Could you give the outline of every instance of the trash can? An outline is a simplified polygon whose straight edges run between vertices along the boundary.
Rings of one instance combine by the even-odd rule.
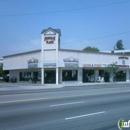
[[[16,83],[17,82],[17,78],[16,77],[12,77],[10,80],[11,83]]]

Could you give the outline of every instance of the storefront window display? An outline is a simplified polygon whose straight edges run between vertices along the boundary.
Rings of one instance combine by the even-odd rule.
[[[99,70],[99,75],[101,79],[102,82],[109,82],[109,80],[110,74],[104,70]]]
[[[124,70],[120,71],[118,71],[115,75],[115,80],[118,81],[126,81],[126,71]]]
[[[28,81],[32,80],[32,82],[36,81],[34,82],[38,81],[41,81],[41,72],[39,71],[40,72],[35,71],[37,72],[20,72],[20,81]]]
[[[62,81],[77,81],[77,70],[62,70]]]
[[[31,77],[31,72],[20,72],[20,81],[29,81]]]
[[[95,82],[95,77],[94,70],[91,70],[83,69],[83,82]]]

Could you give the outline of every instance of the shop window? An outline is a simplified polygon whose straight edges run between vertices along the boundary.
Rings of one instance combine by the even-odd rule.
[[[77,81],[77,70],[62,70],[62,81]]]
[[[109,77],[110,77],[109,73],[104,70],[99,70],[99,76],[104,79],[104,82],[109,82]]]
[[[41,81],[41,72],[38,72],[38,79],[37,77],[38,81]]]
[[[20,78],[20,81],[29,81],[30,79],[33,80],[35,79],[37,81],[41,81],[41,72],[20,72],[19,76],[20,74],[19,78],[20,76],[19,80]]]
[[[94,82],[95,81],[95,77],[94,70],[91,70],[83,69],[83,82]]]
[[[31,72],[20,72],[20,81],[29,81],[29,80],[31,77]]]
[[[124,70],[122,71],[118,71],[115,75],[115,80],[118,81],[126,81],[126,71]]]

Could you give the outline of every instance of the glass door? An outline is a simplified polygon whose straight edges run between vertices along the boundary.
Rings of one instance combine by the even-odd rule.
[[[55,84],[56,82],[56,70],[45,70],[44,73],[44,83],[47,84]]]

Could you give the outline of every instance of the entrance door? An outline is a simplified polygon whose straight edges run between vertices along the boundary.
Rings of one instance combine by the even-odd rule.
[[[55,84],[56,82],[56,70],[45,70],[44,73],[44,83],[47,84]]]
[[[37,83],[38,79],[38,72],[33,72],[33,82],[36,83]]]
[[[100,77],[104,77],[104,82],[109,82],[109,77],[110,77],[109,73],[104,70],[99,70],[99,75]]]

